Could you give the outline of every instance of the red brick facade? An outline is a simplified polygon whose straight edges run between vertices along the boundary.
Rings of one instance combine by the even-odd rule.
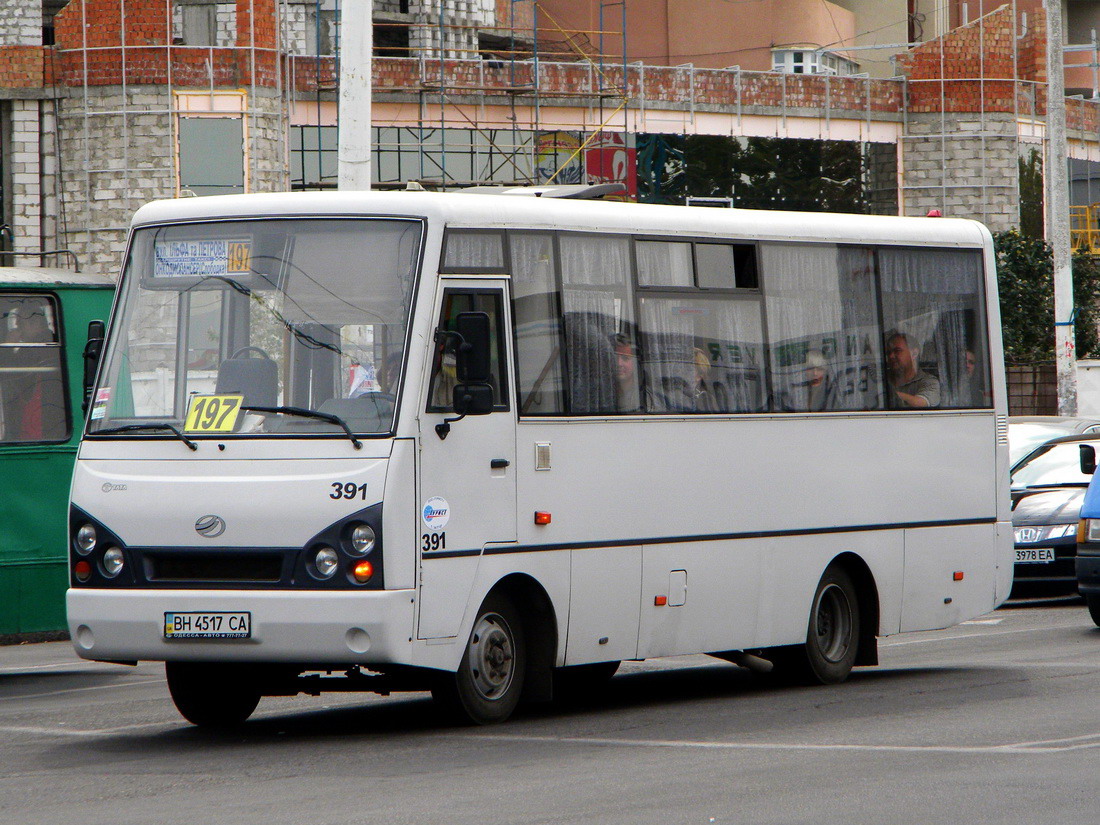
[[[631,99],[685,105],[863,112],[895,119],[908,106],[908,112],[1045,114],[1045,31],[1043,15],[1035,15],[1019,40],[1010,6],[1004,6],[979,20],[911,50],[897,59],[908,84],[887,80],[651,66],[628,66],[626,83]],[[7,47],[0,50],[0,88],[42,88],[57,82],[67,86],[128,84],[185,87],[277,86],[280,60],[276,53],[277,0],[237,0],[236,48],[171,46],[171,18],[165,0],[72,0],[55,18],[56,47]],[[452,94],[475,94],[504,101],[517,90],[533,87],[532,64],[502,62],[377,58],[372,66],[376,93],[430,91],[443,86]],[[604,94],[612,108],[623,85],[623,66],[604,67],[602,88],[598,70],[588,64],[543,63],[538,83],[543,98],[581,98]],[[336,88],[334,58],[286,57],[292,86],[302,95]],[[1096,131],[1099,119],[1095,102],[1069,101],[1069,128]]]

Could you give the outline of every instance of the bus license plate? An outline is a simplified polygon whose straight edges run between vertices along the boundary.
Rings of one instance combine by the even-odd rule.
[[[251,638],[251,612],[165,612],[164,617],[164,639],[236,639]]]
[[[1016,550],[1016,563],[1047,563],[1055,561],[1055,552],[1054,548],[1020,548]]]

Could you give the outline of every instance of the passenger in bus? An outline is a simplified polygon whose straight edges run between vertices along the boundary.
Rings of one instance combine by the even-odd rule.
[[[886,352],[891,401],[891,407],[929,408],[940,406],[940,383],[937,378],[922,371],[918,366],[919,348],[913,344],[905,333],[896,332],[888,336],[886,344]]]
[[[708,381],[711,371],[711,361],[702,349],[695,347],[693,351],[693,357],[695,376],[692,391],[695,412],[715,412],[720,411],[716,404],[715,395]]]
[[[613,335],[613,346],[615,354],[615,383],[616,411],[621,412],[642,412],[642,395],[639,375],[637,349],[629,337],[621,333]]]
[[[785,411],[797,412],[830,410],[836,408],[836,383],[828,371],[826,358],[820,350],[813,349],[807,352],[804,368],[799,378],[784,395],[780,400],[779,408]]]

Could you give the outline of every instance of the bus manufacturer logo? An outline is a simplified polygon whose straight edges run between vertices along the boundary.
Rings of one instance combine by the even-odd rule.
[[[447,501],[440,497],[432,497],[425,502],[422,512],[422,518],[425,525],[432,530],[441,530],[445,528],[449,520],[449,505]]]
[[[202,516],[196,521],[195,526],[196,531],[201,535],[207,538],[215,538],[220,536],[226,531],[226,524],[223,519],[215,515],[210,514]]]
[[[115,491],[127,491],[127,485],[121,484],[113,484],[108,482],[103,484],[101,488],[103,493],[109,493]]]

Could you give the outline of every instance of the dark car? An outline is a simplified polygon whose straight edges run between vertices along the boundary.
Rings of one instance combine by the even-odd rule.
[[[1010,595],[1012,599],[1075,597],[1077,593],[1076,554],[1077,527],[1084,495],[1092,476],[1082,472],[1080,446],[1085,443],[1100,448],[1100,434],[1061,437],[1048,441],[1035,448],[1013,467],[1011,480],[1016,556],[1013,587]]]

